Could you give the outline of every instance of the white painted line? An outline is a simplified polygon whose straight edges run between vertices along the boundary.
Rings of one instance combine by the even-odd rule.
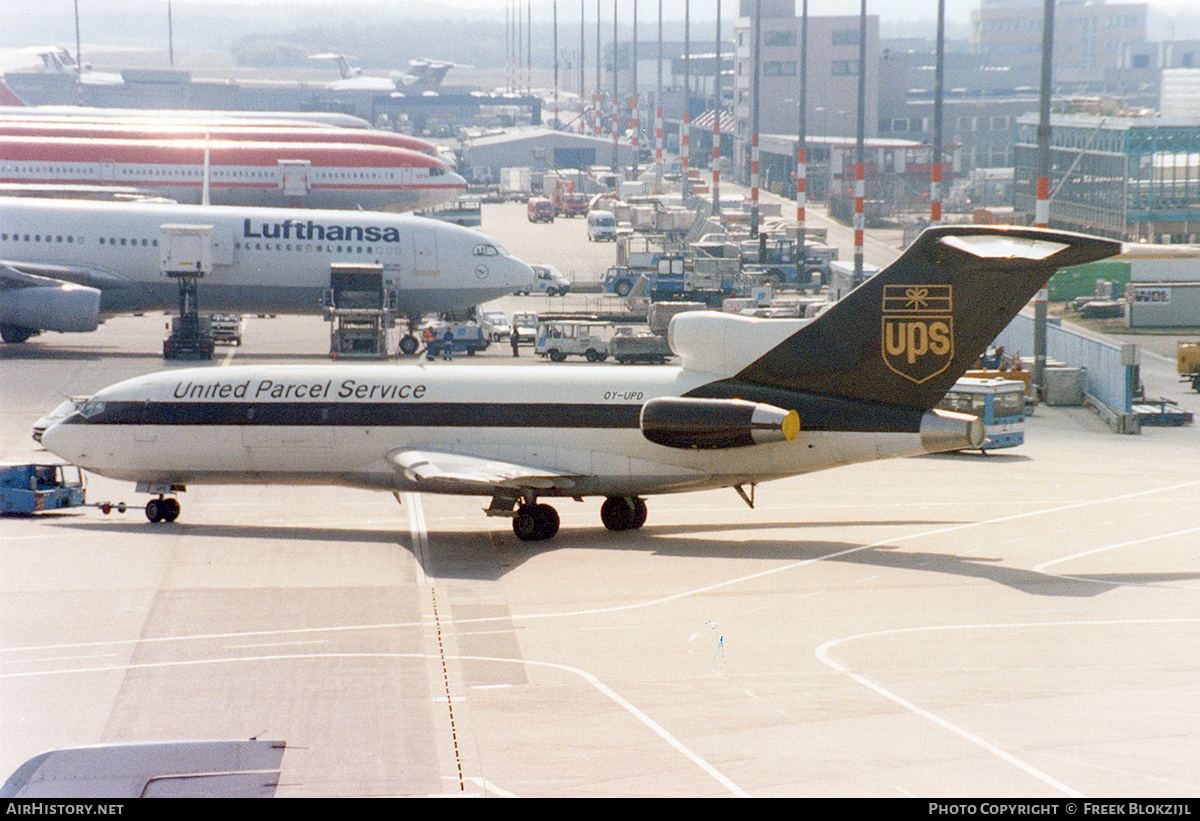
[[[992,743],[910,702],[831,658],[830,651],[837,647],[857,640],[923,632],[950,632],[954,631],[1014,629],[1027,631],[1052,627],[1069,627],[1154,624],[1200,623],[1200,618],[1168,618],[1162,619],[1105,620],[1056,622],[1028,622],[1004,624],[948,625],[902,628],[870,632],[836,639],[820,645],[814,653],[822,663],[893,702],[978,746],[1065,794],[1074,797],[1084,797],[1082,794]]]
[[[0,674],[0,678],[23,678],[104,672],[241,664],[250,662],[309,661],[317,659],[405,659],[440,662],[441,657],[424,654],[394,653],[298,653],[300,654],[230,657],[104,666],[24,673]],[[688,748],[656,722],[590,673],[568,665],[508,658],[464,656],[446,656],[461,661],[494,662],[529,665],[561,670],[580,677],[600,693],[621,707],[670,746],[713,778],[736,797],[751,797],[747,793],[710,764]]]

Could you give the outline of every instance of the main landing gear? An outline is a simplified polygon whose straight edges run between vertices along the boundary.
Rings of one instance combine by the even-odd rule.
[[[612,531],[621,531],[641,528],[645,523],[647,516],[647,507],[644,499],[637,497],[621,497],[613,496],[607,498],[600,508],[601,519],[606,528]]]
[[[512,523],[514,533],[523,541],[536,541],[552,538],[558,531],[560,523],[560,518],[555,508],[547,504],[539,503],[537,504],[520,504],[516,510]]]
[[[163,522],[174,522],[180,514],[182,508],[177,498],[160,495],[157,499],[152,499],[147,502],[145,508],[146,515],[149,521],[154,523]]]
[[[559,514],[550,504],[530,502],[521,502],[511,514],[501,514],[495,505],[491,510],[497,511],[494,515],[512,515],[513,532],[523,541],[537,541],[549,539],[557,534],[560,524]],[[606,528],[612,531],[634,530],[642,527],[647,519],[647,507],[644,499],[637,497],[624,497],[615,496],[607,498],[601,507],[601,519]]]

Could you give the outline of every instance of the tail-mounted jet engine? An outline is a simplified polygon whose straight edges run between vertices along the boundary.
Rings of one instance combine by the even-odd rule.
[[[640,417],[640,429],[649,441],[669,447],[685,449],[719,449],[740,447],[771,442],[794,441],[798,434],[800,426],[798,414],[772,405],[735,399],[699,399],[664,397],[650,400],[643,405]]]

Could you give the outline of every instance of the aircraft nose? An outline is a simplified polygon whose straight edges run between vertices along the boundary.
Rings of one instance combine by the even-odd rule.
[[[59,457],[74,462],[73,456],[69,454],[70,449],[69,445],[72,438],[71,433],[64,424],[65,420],[60,420],[50,425],[42,434],[41,443],[44,448]]]
[[[512,270],[509,284],[513,290],[525,290],[534,288],[536,276],[531,266],[513,257],[512,262]]]

